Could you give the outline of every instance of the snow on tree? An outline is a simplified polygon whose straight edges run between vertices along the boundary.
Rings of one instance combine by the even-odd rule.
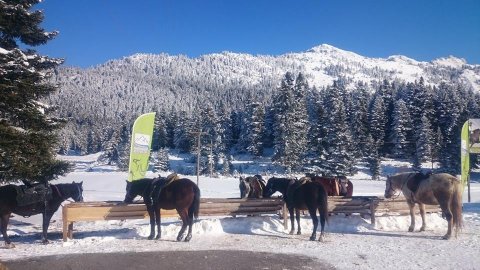
[[[351,150],[352,137],[347,127],[347,123],[345,105],[341,94],[347,92],[341,83],[334,81],[333,85],[327,89],[323,103],[325,110],[328,114],[325,118],[325,122],[323,123],[325,130],[325,140],[327,143],[325,149],[325,153],[321,158],[321,168],[326,175],[349,175],[354,172],[355,158]]]
[[[155,170],[160,171],[168,171],[170,168],[169,164],[168,149],[166,148],[160,148],[156,153],[156,158],[154,164],[154,166]]]
[[[421,123],[420,127],[416,131],[417,135],[416,136],[416,146],[414,160],[414,169],[420,171],[421,167],[421,163],[431,160],[432,154],[432,133],[430,124],[428,119],[426,115],[423,115],[421,119]]]
[[[44,18],[42,10],[34,10],[34,6],[40,2],[35,0],[25,1],[18,1],[6,0],[0,2],[0,138],[0,182],[13,182],[22,180],[32,182],[47,182],[69,171],[69,164],[56,159],[56,144],[58,139],[55,132],[61,127],[61,119],[49,116],[53,108],[41,101],[58,89],[56,86],[48,82],[55,67],[62,63],[62,59],[55,59],[37,54],[33,47],[44,44],[54,38],[59,33],[46,31],[40,26]]]
[[[393,146],[394,150],[393,151],[394,156],[398,158],[407,158],[411,157],[413,148],[412,145],[413,141],[412,130],[412,122],[410,118],[410,115],[405,103],[401,98],[395,102],[395,107],[393,113],[393,124],[392,130],[391,137],[389,141],[389,145]]]
[[[308,86],[300,73],[295,82],[293,73],[287,72],[281,83],[281,85],[274,99],[275,114],[274,131],[274,154],[273,161],[285,167],[289,171],[300,169],[303,164],[303,159],[306,153],[306,146],[307,140],[306,135],[308,131],[307,125],[308,121],[306,111],[305,91]]]

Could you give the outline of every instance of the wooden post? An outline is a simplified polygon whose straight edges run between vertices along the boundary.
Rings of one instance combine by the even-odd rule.
[[[371,199],[370,204],[370,209],[371,221],[371,225],[375,226],[375,214],[376,206],[377,202],[376,199]]]
[[[68,208],[66,206],[62,206],[62,212],[63,230],[63,240],[64,242],[67,241],[67,231],[68,227],[67,222],[68,222],[67,220],[68,216],[67,211]]]
[[[282,208],[283,214],[284,229],[287,230],[288,228],[288,210],[286,204],[287,203],[284,203]]]

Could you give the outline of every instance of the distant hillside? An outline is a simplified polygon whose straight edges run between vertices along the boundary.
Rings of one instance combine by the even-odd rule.
[[[50,99],[59,106],[61,115],[100,113],[107,115],[120,112],[138,114],[138,112],[160,107],[164,108],[189,111],[208,102],[215,107],[224,106],[235,109],[243,106],[248,93],[266,102],[270,100],[272,91],[277,88],[281,78],[287,71],[304,73],[310,85],[320,88],[331,84],[333,80],[343,78],[347,84],[347,88],[352,88],[359,81],[369,84],[384,80],[413,82],[423,76],[427,85],[436,85],[444,81],[450,83],[459,83],[480,92],[480,65],[470,65],[463,59],[452,57],[442,58],[429,62],[420,62],[404,56],[391,56],[386,59],[366,57],[325,44],[313,48],[305,52],[284,54],[279,56],[253,55],[227,52],[206,55],[196,58],[190,58],[181,55],[175,56],[168,55],[138,54],[116,60],[91,68],[85,69],[66,67],[59,69],[54,80],[61,85],[62,90]]]

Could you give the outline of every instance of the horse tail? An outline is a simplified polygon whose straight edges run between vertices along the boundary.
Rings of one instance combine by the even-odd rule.
[[[451,202],[450,201],[450,206],[452,214],[453,222],[453,226],[455,229],[455,235],[457,236],[463,225],[462,208],[462,203],[463,187],[462,183],[455,178],[453,182],[453,194]]]
[[[194,187],[194,199],[192,205],[190,206],[189,213],[191,217],[195,217],[195,219],[198,219],[200,206],[200,190],[197,185],[193,185]]]
[[[328,225],[328,195],[325,189],[322,184],[318,184],[318,198],[317,196],[318,204],[318,208],[320,215],[320,220],[322,224],[322,218]]]

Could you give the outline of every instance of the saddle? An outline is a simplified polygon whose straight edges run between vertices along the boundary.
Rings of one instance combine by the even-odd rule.
[[[41,202],[45,202],[53,198],[51,186],[42,183],[38,183],[40,184],[35,184],[30,186],[24,185],[16,186],[17,196],[16,195],[17,206],[24,206],[33,204]]]
[[[294,201],[293,200],[293,195],[295,191],[303,185],[309,182],[311,182],[311,178],[309,177],[303,177],[298,180],[292,180],[289,184],[287,188],[286,196],[285,201],[287,204],[288,205],[293,205]]]
[[[406,184],[408,189],[410,190],[414,193],[417,191],[420,185],[423,181],[427,179],[431,176],[432,172],[423,173],[419,172],[409,179],[408,179]]]
[[[173,182],[181,178],[175,173],[173,173],[164,178],[159,177],[152,182],[153,188],[151,193],[151,197],[154,198],[158,197],[162,190]]]

